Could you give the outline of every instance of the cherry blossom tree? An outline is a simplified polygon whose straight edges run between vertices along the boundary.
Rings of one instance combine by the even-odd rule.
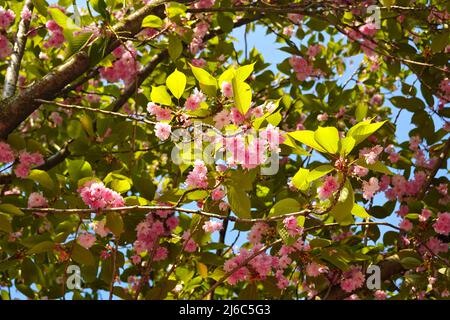
[[[95,0],[81,3],[70,0],[0,1],[0,70],[2,89],[0,108],[0,287],[1,298],[66,299],[124,299],[449,299],[450,282],[448,165],[450,116],[449,43],[449,1],[366,0],[362,1],[207,0],[191,1],[133,0]],[[245,30],[245,40],[260,29],[277,38],[273,45],[285,59],[278,63],[255,48],[237,46],[234,29]],[[74,266],[80,269],[81,285],[74,288],[68,285]],[[398,125],[405,116],[411,119],[410,126]],[[376,282],[376,286],[368,285],[375,267]]]

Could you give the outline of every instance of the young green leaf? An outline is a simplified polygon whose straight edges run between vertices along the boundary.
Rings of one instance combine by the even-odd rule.
[[[174,96],[178,99],[183,95],[186,85],[186,76],[181,72],[176,69],[175,70],[175,71],[167,77],[166,82],[166,84],[169,89]]]

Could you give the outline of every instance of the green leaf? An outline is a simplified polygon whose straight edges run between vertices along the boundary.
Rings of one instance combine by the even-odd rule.
[[[105,226],[109,229],[110,229],[113,234],[117,237],[121,236],[120,235],[124,230],[124,224],[121,216],[120,213],[114,212],[109,212],[106,218],[106,222]]]
[[[423,262],[418,259],[413,257],[405,257],[400,260],[401,265],[406,269],[414,269],[421,265],[422,263]]]
[[[444,50],[447,46],[449,42],[450,34],[449,30],[445,32],[441,32],[436,34],[432,36],[432,41],[431,48],[434,53],[438,53]]]
[[[240,218],[251,218],[251,205],[250,200],[245,191],[232,186],[228,188],[227,195],[229,202],[231,210]]]
[[[344,157],[345,157],[350,154],[353,149],[355,145],[355,141],[354,138],[350,137],[346,137],[343,139],[339,140],[339,154]]]
[[[168,37],[169,44],[168,49],[169,55],[171,59],[175,61],[181,54],[183,50],[183,45],[181,39],[171,34]]]
[[[12,215],[23,216],[24,214],[24,212],[22,211],[17,207],[11,204],[5,203],[1,204],[0,205],[0,212],[6,213]]]
[[[333,127],[320,127],[315,131],[314,136],[314,138],[317,143],[324,148],[327,152],[331,154],[335,154],[338,152],[339,140],[339,134],[337,129]]]
[[[333,166],[329,165],[321,165],[311,170],[307,177],[307,181],[310,182],[314,181],[331,172],[334,171],[335,168]]]
[[[344,225],[348,225],[354,222],[354,220],[352,216],[352,212],[355,201],[354,200],[354,194],[353,189],[348,179],[344,185],[341,192],[337,203],[330,212],[330,216],[331,214],[339,224]]]
[[[307,130],[300,130],[302,131],[297,131],[289,133],[288,134],[289,136],[298,141],[310,147],[311,147],[320,152],[324,153],[328,152],[315,140],[315,134],[313,131]]]
[[[38,254],[40,253],[53,251],[55,244],[54,242],[50,241],[45,241],[37,244],[27,251],[27,254],[31,255],[32,254]]]
[[[178,99],[183,95],[186,85],[186,76],[181,72],[176,69],[172,74],[168,76],[166,80],[166,84],[169,89],[174,96]]]
[[[381,122],[371,124],[365,121],[357,124],[351,128],[348,132],[347,136],[352,137],[355,141],[355,145],[357,145],[363,141],[382,127],[386,120]]]
[[[72,259],[76,262],[82,265],[90,266],[94,266],[95,264],[95,259],[91,252],[87,249],[81,246],[77,243],[74,243],[73,246],[72,255]]]
[[[10,216],[2,213],[0,213],[0,231],[3,231],[9,233],[13,232],[12,226],[11,224],[11,220]]]
[[[88,162],[81,159],[75,160],[66,159],[67,170],[68,170],[70,178],[74,181],[77,182],[81,179],[87,177],[91,177],[93,173],[91,165]]]
[[[239,80],[235,77],[232,81],[233,92],[235,105],[236,107],[242,115],[245,115],[250,108],[251,104],[252,96],[252,92],[251,88],[248,84],[244,82]]]
[[[235,77],[237,81],[245,81],[252,73],[253,72],[255,63],[253,63],[251,64],[246,65],[239,67],[236,71],[236,75]]]
[[[360,205],[355,203],[353,206],[351,213],[354,215],[364,219],[372,217],[367,213],[367,212],[364,207],[360,206]]]
[[[164,24],[162,19],[157,16],[153,15],[148,15],[150,16],[145,17],[142,22],[142,28],[161,28],[163,25]]]
[[[29,179],[39,183],[40,185],[49,190],[53,190],[54,186],[54,183],[52,179],[46,171],[40,170],[35,169],[31,171],[28,177],[28,179]]]
[[[152,102],[160,104],[169,106],[172,105],[172,101],[170,96],[165,86],[161,85],[163,86],[157,86],[159,87],[152,86],[151,97]]]
[[[283,215],[291,213],[298,212],[300,209],[300,205],[298,201],[294,199],[290,198],[286,198],[277,202],[271,209],[268,217]]]
[[[197,79],[200,84],[200,88],[207,94],[210,96],[216,96],[218,87],[216,79],[208,72],[205,70],[194,66],[190,64],[191,69],[195,78]]]
[[[382,162],[378,161],[377,161],[373,164],[368,164],[363,160],[365,159],[359,159],[356,163],[357,165],[362,166],[369,169],[369,170],[385,174],[389,175],[393,175],[394,173],[385,165]]]
[[[330,246],[332,243],[333,242],[327,239],[315,238],[316,239],[312,239],[309,243],[311,246],[312,247],[322,248],[325,247]]]
[[[48,8],[48,12],[49,12],[52,18],[58,25],[64,29],[67,29],[75,31],[80,29],[80,27],[76,25],[74,21],[70,18],[65,15],[62,11],[57,8]]]
[[[295,187],[300,190],[303,191],[307,190],[309,186],[308,179],[309,171],[308,169],[300,168],[297,173],[296,173],[292,179],[292,182]]]

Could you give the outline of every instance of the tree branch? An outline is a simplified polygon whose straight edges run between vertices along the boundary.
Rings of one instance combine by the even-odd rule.
[[[19,24],[16,39],[14,46],[13,52],[10,58],[10,62],[6,72],[4,85],[3,92],[3,98],[7,98],[12,96],[15,94],[21,63],[25,48],[27,40],[27,34],[30,26],[31,18],[29,19],[22,19]],[[25,0],[24,6],[22,10],[27,9],[32,13],[34,6],[32,0]]]

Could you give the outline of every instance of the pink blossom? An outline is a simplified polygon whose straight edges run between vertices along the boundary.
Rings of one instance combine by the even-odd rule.
[[[185,231],[182,237],[185,241],[183,245],[184,251],[189,252],[191,253],[196,251],[197,250],[197,246],[196,242],[192,239],[189,231]]]
[[[231,123],[231,119],[229,111],[225,109],[221,111],[214,116],[213,119],[215,122],[215,124],[216,128],[221,129],[230,124]]]
[[[309,58],[313,58],[319,54],[322,50],[322,49],[321,45],[317,45],[319,44],[315,45],[310,45],[308,48],[307,53],[309,57]]]
[[[10,56],[12,52],[12,46],[7,37],[2,34],[0,34],[0,59],[3,60]]]
[[[15,19],[15,12],[10,9],[4,9],[1,5],[0,8],[0,29],[6,30],[14,21]]]
[[[317,262],[311,262],[313,263],[309,263],[306,267],[306,274],[311,277],[316,277],[320,275],[321,273],[325,273],[328,271],[327,267],[325,267],[321,265],[316,263]]]
[[[155,134],[161,141],[165,141],[166,140],[170,137],[171,133],[171,127],[170,125],[166,123],[158,122],[155,126]]]
[[[161,261],[167,259],[168,255],[168,250],[164,247],[158,247],[156,250],[156,251],[153,258],[154,261]]]
[[[102,238],[107,236],[110,231],[105,225],[105,220],[95,221],[93,228],[94,232],[100,236]]]
[[[382,153],[383,149],[384,148],[378,145],[370,149],[365,148],[360,151],[360,157],[365,159],[365,162],[368,164],[375,164],[376,160],[377,162],[378,156]]]
[[[217,201],[217,200],[221,200],[226,194],[224,190],[221,188],[217,188],[212,191],[211,196],[212,200]]]
[[[438,217],[436,221],[433,225],[434,230],[438,233],[444,235],[448,236],[450,232],[450,213],[446,212],[440,212],[442,213],[438,213]]]
[[[192,59],[191,62],[192,65],[199,68],[203,68],[206,64],[206,61],[204,59],[200,58],[201,59]]]
[[[202,227],[205,232],[211,233],[221,230],[223,227],[223,223],[220,221],[214,221],[208,220],[210,221],[206,221]]]
[[[12,162],[15,160],[14,152],[13,151],[9,144],[0,141],[0,163],[4,163],[4,164]]]
[[[205,9],[210,8],[215,5],[215,0],[200,0],[193,4],[194,8],[201,9]]]
[[[303,228],[299,226],[298,227],[298,222],[296,218],[297,217],[291,216],[287,217],[283,220],[283,223],[289,235],[289,236],[294,237],[302,233],[303,232]]]
[[[392,152],[391,154],[390,152],[389,159],[391,162],[392,163],[397,163],[399,161],[400,157],[400,155],[398,153],[394,152]]]
[[[43,208],[48,207],[48,203],[46,198],[41,194],[43,193],[34,192],[32,193],[31,193],[28,199],[28,208]]]
[[[373,37],[376,33],[377,32],[377,28],[376,24],[372,23],[367,23],[360,27],[359,26],[359,31],[364,35],[369,37]]]
[[[327,113],[322,113],[324,114],[320,114],[317,116],[317,120],[322,122],[323,121],[327,121],[329,116],[328,115]]]
[[[420,222],[424,222],[428,220],[428,219],[431,215],[431,211],[429,209],[426,208],[422,209],[421,214],[420,216],[419,214],[419,220]]]
[[[343,290],[347,292],[351,292],[361,287],[364,283],[365,278],[362,272],[361,273],[361,268],[359,267],[352,266],[350,270],[343,273],[344,277],[345,278],[341,281],[340,285]]]
[[[413,151],[417,151],[419,147],[421,140],[419,136],[414,136],[410,138],[409,143],[409,148]]]
[[[412,230],[413,226],[413,225],[410,220],[409,220],[405,218],[406,219],[403,219],[399,225],[399,227],[403,230],[408,232]]]
[[[94,244],[96,240],[96,239],[95,235],[86,232],[82,232],[78,237],[77,240],[78,244],[86,249],[87,249],[91,248]]]
[[[233,91],[231,83],[224,81],[223,80],[221,87],[222,94],[226,97],[232,97],[233,95]]]
[[[188,97],[184,105],[187,110],[194,111],[200,107],[200,104],[206,100],[206,98],[203,93],[196,88],[195,87],[194,92],[191,96]]]
[[[369,169],[358,165],[355,165],[352,170],[353,174],[354,174],[360,177],[363,177],[367,175],[369,171]]]
[[[85,204],[89,206],[93,209],[111,208],[118,207],[122,207],[125,203],[125,202],[121,195],[114,191],[104,186],[103,183],[99,182],[92,181],[85,184],[85,186],[79,189],[80,195]]]
[[[363,198],[367,200],[368,200],[372,199],[375,193],[379,190],[378,179],[375,177],[371,177],[367,183],[367,181],[363,181]]]
[[[429,249],[435,254],[438,254],[442,252],[444,253],[448,252],[448,244],[443,242],[437,238],[435,237],[433,237],[429,239],[426,244]],[[426,251],[424,247],[423,249],[425,251]]]
[[[372,105],[381,105],[383,101],[383,96],[380,94],[376,94],[371,98],[370,103]]]
[[[327,176],[322,186],[320,186],[317,190],[318,196],[320,200],[325,200],[329,198],[338,188],[338,184],[336,180],[333,176]]]
[[[385,291],[380,290],[376,290],[374,294],[375,299],[378,300],[385,300],[387,297],[387,295]]]
[[[187,178],[186,181],[187,186],[191,188],[199,188],[203,189],[207,188],[208,184],[207,175],[207,168],[204,163],[204,162],[200,160],[196,160],[194,163],[194,169],[190,172],[189,173]]]

